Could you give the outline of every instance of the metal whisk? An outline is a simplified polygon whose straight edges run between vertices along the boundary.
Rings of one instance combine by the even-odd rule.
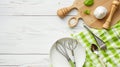
[[[76,65],[76,62],[75,62],[75,55],[74,55],[74,51],[78,44],[78,41],[74,39],[69,39],[68,42],[66,43],[66,47],[68,49],[71,51],[71,54],[72,54],[72,59],[73,59],[75,65]],[[76,67],[76,66],[75,66]]]
[[[56,42],[56,46],[55,46],[56,49],[59,53],[62,54],[67,60],[68,61],[71,67],[76,67],[75,61],[72,61],[68,54],[66,47],[70,50],[72,51],[72,54],[74,56],[74,50],[76,48],[76,46],[74,47],[74,46],[71,46],[71,44],[74,44],[74,41],[75,43],[77,42],[75,40],[72,41],[72,39],[71,38],[63,38],[63,39],[59,40]],[[69,45],[70,44],[70,45]]]

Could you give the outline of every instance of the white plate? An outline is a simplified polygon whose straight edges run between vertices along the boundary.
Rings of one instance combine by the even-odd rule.
[[[55,44],[54,44],[51,49],[50,52],[50,59],[52,67],[70,67],[69,63],[68,62],[65,57],[58,52],[55,47]],[[76,67],[82,67],[85,61],[86,56],[85,49],[82,45],[79,44],[76,48],[74,52],[75,52],[75,55]],[[62,39],[66,39],[67,38],[62,38]],[[57,41],[58,41],[58,40],[57,39]],[[61,40],[61,39],[60,39],[60,40]]]

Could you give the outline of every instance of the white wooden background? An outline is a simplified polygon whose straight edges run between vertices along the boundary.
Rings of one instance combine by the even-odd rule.
[[[74,29],[70,29],[67,25],[67,20],[72,16],[70,15],[74,15],[77,13],[74,9],[65,19],[60,19],[56,14],[57,9],[59,9],[59,8],[71,5],[74,0],[0,0],[0,67],[16,67],[25,64],[33,63],[39,61],[41,62],[43,60],[49,58],[49,54],[50,48],[55,41],[60,38],[70,36],[71,33],[74,33],[79,32],[81,27],[79,25],[75,28]]]

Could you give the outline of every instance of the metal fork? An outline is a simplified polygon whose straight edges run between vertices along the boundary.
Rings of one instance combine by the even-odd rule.
[[[105,50],[107,49],[104,41],[97,36],[85,25],[84,24],[84,28],[91,33],[96,41],[96,42],[100,48],[100,49]]]

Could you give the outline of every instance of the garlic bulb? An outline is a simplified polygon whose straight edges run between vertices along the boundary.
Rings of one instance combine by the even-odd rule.
[[[106,7],[100,6],[96,8],[94,12],[94,16],[98,19],[103,19],[107,14],[107,9],[105,8]]]

